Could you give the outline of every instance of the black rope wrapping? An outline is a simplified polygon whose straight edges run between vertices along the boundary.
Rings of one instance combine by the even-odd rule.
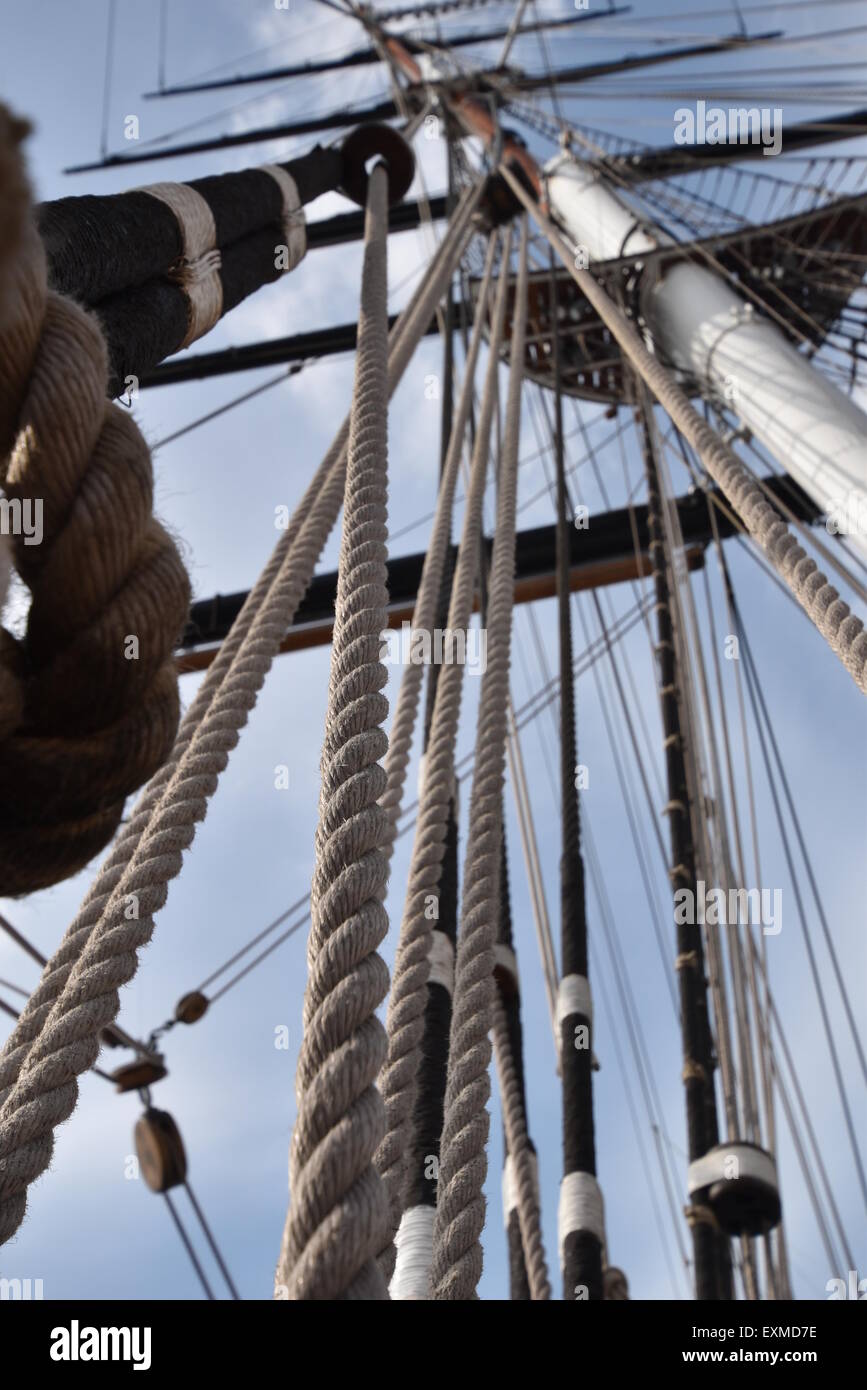
[[[696,893],[696,870],[679,705],[677,695],[678,676],[667,573],[660,492],[653,441],[647,414],[650,408],[645,395],[640,417],[641,435],[648,486],[649,549],[655,588],[658,670],[665,749],[672,865],[673,889],[686,887]],[[701,929],[697,924],[676,923],[677,950],[681,963],[678,975],[684,1066],[689,1161],[699,1158],[718,1142],[719,1133],[714,1086],[715,1062],[708,1005]],[[696,1295],[699,1300],[727,1300],[733,1298],[729,1240],[707,1220],[691,1222],[695,1269]]]
[[[139,378],[180,348],[187,334],[189,309],[187,293],[167,277],[182,255],[181,230],[169,206],[140,190],[106,197],[70,197],[40,205],[36,210],[37,224],[47,252],[51,287],[93,308],[99,317],[109,350],[109,395],[123,394],[128,376]],[[260,287],[279,279],[276,248],[285,243],[282,193],[275,179],[258,168],[202,179],[188,185],[206,201],[214,218],[225,314]],[[339,147],[317,148],[304,157],[279,165],[294,179],[302,206],[339,185],[345,165]]]
[[[564,457],[557,284],[552,259],[551,288],[551,315],[555,393],[555,448],[557,503],[556,543],[560,693],[561,811],[562,832],[560,869],[562,974],[588,977],[586,887],[581,845],[579,801],[575,783],[577,756],[576,712],[569,581],[570,531]],[[596,1165],[592,1086],[591,1019],[574,1012],[561,1020],[560,1047],[563,1099],[563,1176],[579,1172],[596,1176]],[[565,1235],[562,1260],[564,1300],[585,1297],[597,1301],[603,1299],[602,1244],[595,1233],[576,1230]],[[579,1027],[586,1029],[586,1045],[577,1047]]]

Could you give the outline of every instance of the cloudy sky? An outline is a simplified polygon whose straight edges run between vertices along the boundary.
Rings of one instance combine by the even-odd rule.
[[[590,895],[591,970],[598,1013],[595,1095],[599,1176],[605,1196],[610,1259],[625,1269],[635,1298],[685,1297],[689,1284],[678,1250],[688,1239],[669,1214],[628,1026],[612,970],[612,930],[625,971],[645,1075],[659,1109],[660,1143],[682,1207],[686,1164],[680,1043],[671,997],[674,940],[664,870],[609,667],[599,663],[578,680],[579,758],[591,769],[582,807],[599,865]],[[192,178],[293,156],[312,141],[284,141],[72,178],[64,167],[98,157],[103,127],[110,150],[123,150],[125,117],[139,116],[141,142],[212,134],[365,103],[386,88],[379,69],[164,101],[142,99],[158,83],[158,6],[118,0],[111,82],[105,107],[106,0],[1,1],[0,93],[35,129],[27,148],[36,199],[118,191],[156,180]],[[278,659],[122,1004],[120,1022],[140,1037],[170,1017],[175,1003],[309,888],[328,669],[327,648]],[[294,1119],[294,1074],[306,970],[303,929],[215,1005],[202,1022],[166,1038],[168,1075],[153,1100],[175,1116],[187,1145],[192,1183],[244,1298],[269,1297],[287,1202],[287,1147]],[[862,1027],[865,996],[865,730],[859,693],[817,634],[739,545],[728,544],[732,572],[839,957]],[[196,597],[249,588],[275,541],[274,508],[297,501],[349,404],[353,362],[347,356],[323,362],[155,453],[158,510],[183,547]],[[58,1134],[53,1165],[32,1191],[27,1220],[0,1262],[5,1277],[42,1278],[45,1298],[197,1298],[202,1292],[162,1202],[126,1173],[140,1102],[88,1074],[74,1115]],[[804,948],[803,931],[753,730],[763,886],[783,890],[783,930],[767,940],[770,977],[840,1214],[865,1272],[863,1209]],[[757,102],[770,80],[789,121],[857,106],[856,71],[819,78],[840,83],[837,94],[816,99],[792,72],[799,65],[864,61],[863,34],[851,33],[748,58],[699,59],[623,83],[601,82],[569,106],[572,118],[625,139],[670,144],[673,108],[712,92],[716,74],[754,73]],[[344,51],[360,40],[356,25],[311,0],[277,10],[271,0],[184,0],[169,5],[165,74],[169,83]],[[556,1266],[556,1216],[560,1161],[560,1092],[514,807],[506,797],[516,947],[521,964],[531,1134],[539,1149],[544,1232],[549,1261]],[[421,551],[427,542],[438,467],[439,404],[425,390],[426,378],[441,371],[441,347],[428,339],[408,370],[390,410],[390,520],[393,555]],[[248,300],[212,330],[206,348],[237,345],[352,320],[356,317],[361,249],[352,245],[312,252],[292,275]],[[551,64],[587,62],[735,30],[734,8],[723,1],[641,0],[617,24],[590,24],[548,40]],[[843,1275],[826,1255],[786,1124],[781,1118],[780,1169],[796,1295],[821,1299],[828,1278]],[[558,878],[555,717],[552,705],[521,734],[550,916],[557,932]],[[142,393],[135,411],[148,440],[157,441],[274,374],[269,370]],[[657,813],[664,803],[658,706],[646,634],[639,624],[617,651]],[[518,610],[513,638],[513,697],[520,707],[555,671],[554,604]],[[71,881],[1,910],[49,955],[85,892],[93,868]],[[633,433],[581,406],[611,505],[622,506],[642,467]],[[506,1297],[508,1280],[500,1205],[501,1125],[493,1096],[482,1297]],[[742,6],[752,34],[783,27],[794,37],[856,27],[856,4],[814,6]],[[814,943],[844,1077],[863,1129],[863,1093],[817,917],[807,892],[806,928]],[[552,522],[553,511],[531,418],[524,418],[519,526]],[[431,231],[392,237],[388,264],[392,308],[405,302],[431,253]],[[386,957],[391,961],[411,846],[401,839],[392,865]],[[0,935],[0,978],[32,988],[37,967]],[[416,147],[428,191],[444,188],[443,145],[419,139]],[[630,830],[611,734],[650,866],[648,898]],[[595,474],[583,463],[575,472],[576,495],[593,510],[606,506]],[[478,681],[469,676],[458,754],[472,750]],[[576,599],[575,644],[600,632],[591,597]],[[636,597],[628,584],[600,595],[606,622],[629,610]],[[545,57],[530,37],[513,49],[513,61],[538,72]],[[328,194],[308,210],[311,221],[348,209],[344,199]],[[585,453],[577,417],[569,404],[569,464]],[[506,20],[511,7],[494,6],[449,28]],[[716,566],[708,572],[720,642],[725,631]],[[340,537],[334,533],[319,563],[333,569]],[[737,795],[743,810],[747,788],[738,751]],[[736,718],[735,685],[726,668],[727,706]],[[289,768],[289,789],[275,788],[275,767]],[[191,701],[198,676],[185,676],[182,697]],[[288,1029],[289,1049],[274,1046],[281,1028]],[[704,613],[703,580],[697,578],[696,603]],[[524,131],[540,155],[554,152]]]

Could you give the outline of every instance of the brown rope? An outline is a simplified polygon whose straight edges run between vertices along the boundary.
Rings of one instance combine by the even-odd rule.
[[[128,412],[106,402],[107,363],[104,340],[95,320],[69,300],[48,291],[44,250],[30,217],[20,143],[27,129],[0,107],[0,428],[0,472],[11,519],[25,520],[31,533],[11,537],[15,567],[32,596],[25,634],[19,641],[3,630],[0,651],[6,692],[17,687],[18,712],[8,718],[8,700],[0,699],[0,888],[5,895],[34,891],[75,873],[109,841],[119,822],[126,798],[159,767],[171,747],[178,721],[179,699],[172,654],[189,608],[189,583],[174,542],[153,515],[153,476],[148,447]]]

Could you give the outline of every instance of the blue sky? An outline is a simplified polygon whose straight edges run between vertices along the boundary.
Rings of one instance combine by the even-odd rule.
[[[176,1000],[309,888],[328,669],[326,648],[278,659],[122,1004],[121,1024],[141,1036],[170,1016]],[[154,1090],[154,1102],[174,1113],[187,1143],[191,1180],[245,1298],[268,1298],[286,1209],[288,1141],[294,1118],[294,1070],[306,969],[302,931],[221,1000],[197,1027],[173,1030],[165,1047],[171,1075]],[[728,548],[732,571],[840,958],[862,1029],[865,1009],[865,727],[860,696],[818,635],[739,547]],[[155,454],[158,511],[182,544],[197,598],[249,587],[275,542],[274,508],[297,500],[348,406],[353,362],[344,358],[325,361]],[[0,1261],[5,1277],[43,1278],[45,1298],[196,1298],[200,1289],[160,1200],[123,1174],[140,1102],[87,1075],[75,1114],[59,1133],[52,1168],[32,1190],[27,1221]],[[190,178],[290,156],[312,141],[284,142],[69,178],[62,167],[97,157],[102,119],[107,4],[1,0],[0,91],[36,127],[27,151],[37,198],[112,192],[157,180]],[[592,775],[583,800],[623,955],[684,1201],[685,1142],[679,1037],[608,738],[605,713],[622,726],[608,668],[600,665],[578,681],[578,753]],[[687,1287],[682,1267],[671,1276],[653,1214],[651,1189],[662,1204],[660,1179],[603,936],[601,904],[590,892],[591,968],[598,1012],[595,1103],[600,1181],[605,1195],[610,1259],[624,1268],[636,1298],[683,1297]],[[107,124],[109,148],[122,149],[124,117],[139,115],[142,142],[208,117],[208,134],[365,101],[385,87],[375,68],[279,87],[147,103],[140,95],[157,84],[157,6],[118,0],[116,51]],[[784,931],[768,941],[770,976],[840,1210],[864,1274],[867,1264],[861,1205],[770,798],[759,771],[758,804],[764,884],[784,889]],[[293,0],[285,13],[264,0],[188,0],[169,6],[167,79],[182,82],[220,65],[239,70],[338,51],[360,40],[355,28],[312,0]],[[522,980],[531,1133],[539,1149],[544,1230],[549,1262],[556,1266],[556,1212],[560,1165],[560,1095],[513,804],[507,796],[513,913]],[[214,329],[205,346],[216,348],[353,320],[357,313],[359,246],[312,252],[292,275],[248,300]],[[440,404],[426,398],[425,378],[442,370],[439,344],[428,339],[408,370],[390,411],[390,521],[394,555],[423,549],[430,523],[404,530],[434,507]],[[612,40],[595,24],[548,40],[553,64],[583,62],[645,50],[655,38],[732,32],[735,19],[703,17],[727,6],[657,0],[635,5]],[[847,1273],[828,1265],[785,1125],[781,1122],[780,1168],[795,1291],[802,1298],[822,1298],[827,1279]],[[522,734],[549,911],[557,935],[559,820],[548,767],[557,772],[550,710]],[[135,414],[152,442],[266,379],[272,370],[142,393]],[[641,79],[633,76],[618,95],[569,104],[574,118],[630,139],[670,143],[676,99],[640,100]],[[513,694],[518,706],[544,682],[539,653],[555,671],[554,604],[519,610],[513,634]],[[47,955],[55,947],[86,889],[92,868],[66,884],[1,908]],[[754,72],[756,96],[789,80],[768,78],[769,68],[864,59],[862,35],[719,62],[720,73]],[[645,632],[639,625],[617,650],[635,682],[631,705],[648,725],[651,794],[662,807],[658,705]],[[493,1096],[483,1297],[508,1295],[500,1206],[501,1125]],[[855,26],[857,5],[829,4],[756,14],[750,32],[783,27],[794,36]],[[391,238],[389,275],[393,308],[406,301],[433,243],[425,231]],[[809,915],[835,1035],[864,1141],[863,1097],[815,915]],[[598,453],[613,506],[623,505],[623,465],[634,482],[640,466],[636,440],[626,430],[624,459],[616,443]],[[522,467],[521,484],[522,528],[554,519],[539,461]],[[700,97],[715,64],[706,58],[654,72],[653,85]],[[674,952],[663,869],[640,798],[659,927]],[[411,846],[404,836],[393,859],[387,958],[392,956]],[[0,935],[0,976],[26,986],[37,982],[33,963]],[[443,146],[417,141],[428,190],[444,187]],[[477,681],[468,677],[458,756],[473,749]],[[785,99],[786,121],[860,104],[843,97],[822,107]],[[607,620],[633,604],[629,585],[600,595]],[[580,499],[601,510],[599,488],[586,466],[577,473]],[[512,53],[530,71],[543,65],[538,44],[527,38]],[[601,441],[615,426],[581,406],[592,440]],[[308,209],[311,221],[348,207],[330,194]],[[640,1141],[632,1126],[618,1052],[637,1108]],[[717,622],[723,622],[716,568],[709,565]],[[320,559],[323,570],[335,567],[337,531]],[[593,636],[598,630],[589,596],[578,601]],[[537,449],[530,420],[524,420],[522,452]],[[274,768],[289,767],[289,790],[275,789]],[[629,778],[637,785],[636,765],[619,728]],[[275,1029],[289,1028],[290,1049],[275,1048]],[[181,691],[188,704],[198,677],[186,676]],[[666,1238],[678,1266],[672,1226],[664,1211]],[[644,23],[680,11],[687,20]],[[416,793],[412,763],[406,799]]]

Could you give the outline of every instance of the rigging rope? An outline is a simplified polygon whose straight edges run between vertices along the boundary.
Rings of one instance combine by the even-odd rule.
[[[387,393],[387,172],[379,163],[370,174],[353,406],[348,455],[343,530],[322,773],[302,1041],[298,1060],[297,1117],[290,1152],[290,1204],[278,1275],[294,1299],[388,1298],[376,1258],[387,1223],[386,1196],[371,1161],[384,1127],[383,1105],[374,1083],[386,1050],[385,1032],[374,1013],[388,990],[388,971],[377,951],[389,928],[384,905],[388,871],[385,843],[386,812],[377,804],[386,782],[380,761],[388,746],[383,726],[389,705],[382,691],[388,677],[379,657],[388,599],[386,581],[387,495],[387,414],[382,405]]]
[[[496,889],[501,848],[500,810],[504,768],[511,626],[514,592],[515,512],[526,313],[528,225],[524,217],[510,356],[511,363],[491,578],[488,636],[489,656],[480,697],[469,836],[464,875],[461,924],[456,971],[431,1283],[434,1299],[474,1298],[481,1271],[482,1255],[479,1238],[484,1221],[485,1147],[489,1124],[486,1102],[490,1092],[488,1067],[492,1049],[488,1037],[494,1014],[494,951],[497,927]],[[541,1249],[528,1249],[532,1262],[528,1272],[534,1297],[543,1297],[547,1281]],[[525,1215],[532,1219],[533,1198],[523,1182]]]
[[[447,1027],[436,1057],[421,1052],[428,1006],[435,1007],[429,990],[438,984],[446,989],[450,1000],[438,1003],[449,1010],[453,979],[454,946],[449,935],[436,935],[441,920],[444,862],[450,836],[457,837],[451,818],[456,788],[454,756],[463,672],[461,663],[447,663],[438,673],[435,701],[422,767],[424,778],[388,1009],[388,1052],[379,1082],[386,1108],[386,1134],[375,1159],[388,1191],[392,1234],[398,1241],[402,1269],[409,1262],[413,1275],[407,1284],[397,1277],[392,1297],[402,1297],[404,1287],[426,1291],[432,1244],[432,1218],[416,1213],[414,1203],[405,1214],[416,1235],[398,1232],[404,1197],[422,1182],[429,1154],[438,1157]],[[467,354],[463,383],[443,465],[435,523],[412,629],[430,635],[442,593],[454,495],[473,394],[473,387],[498,236],[490,234],[477,319]],[[465,633],[470,620],[478,531],[487,460],[483,443],[474,452],[476,486],[468,502],[462,544],[452,582],[446,632]],[[418,700],[424,666],[410,662],[402,681],[388,761],[408,761],[412,729],[401,711],[406,693]],[[489,348],[488,381],[496,374],[505,295],[501,279]],[[435,1144],[420,1144],[419,1119],[429,1129],[428,1109],[437,1116]],[[390,1276],[396,1255],[388,1243],[380,1256],[383,1269]],[[423,1063],[429,1071],[424,1088],[416,1085],[416,1073]],[[446,876],[446,893],[458,894],[455,874]],[[398,807],[390,787],[382,805]],[[493,400],[492,393],[486,418],[489,431]],[[466,530],[475,521],[475,532]]]
[[[416,1087],[433,929],[430,905],[438,901],[449,808],[454,791],[454,755],[460,711],[464,669],[460,663],[448,663],[440,672],[425,764],[425,770],[387,1015],[388,1053],[379,1082],[386,1109],[386,1132],[375,1160],[389,1196],[391,1224],[382,1252],[383,1269],[390,1275],[393,1259],[390,1242],[398,1226]],[[511,239],[507,231],[501,259],[501,269],[489,340],[489,352],[482,404],[471,465],[471,481],[449,608],[448,631],[466,632],[471,616],[476,573],[481,515],[500,346],[508,288],[508,256]],[[483,316],[479,315],[475,326],[444,475],[454,487],[472,395],[474,369],[481,341]],[[492,236],[486,264],[488,283],[492,269],[494,240]]]
[[[592,1089],[592,1044],[593,1010],[589,979],[585,875],[581,844],[580,806],[576,781],[578,762],[570,611],[568,506],[563,437],[559,310],[556,275],[551,254],[550,307],[555,395],[556,543],[559,664],[560,668],[561,920],[561,974],[557,1005],[558,1039],[563,1088],[563,1173],[559,1224],[564,1298],[603,1299],[604,1228],[591,1217],[603,1209],[597,1182]]]

